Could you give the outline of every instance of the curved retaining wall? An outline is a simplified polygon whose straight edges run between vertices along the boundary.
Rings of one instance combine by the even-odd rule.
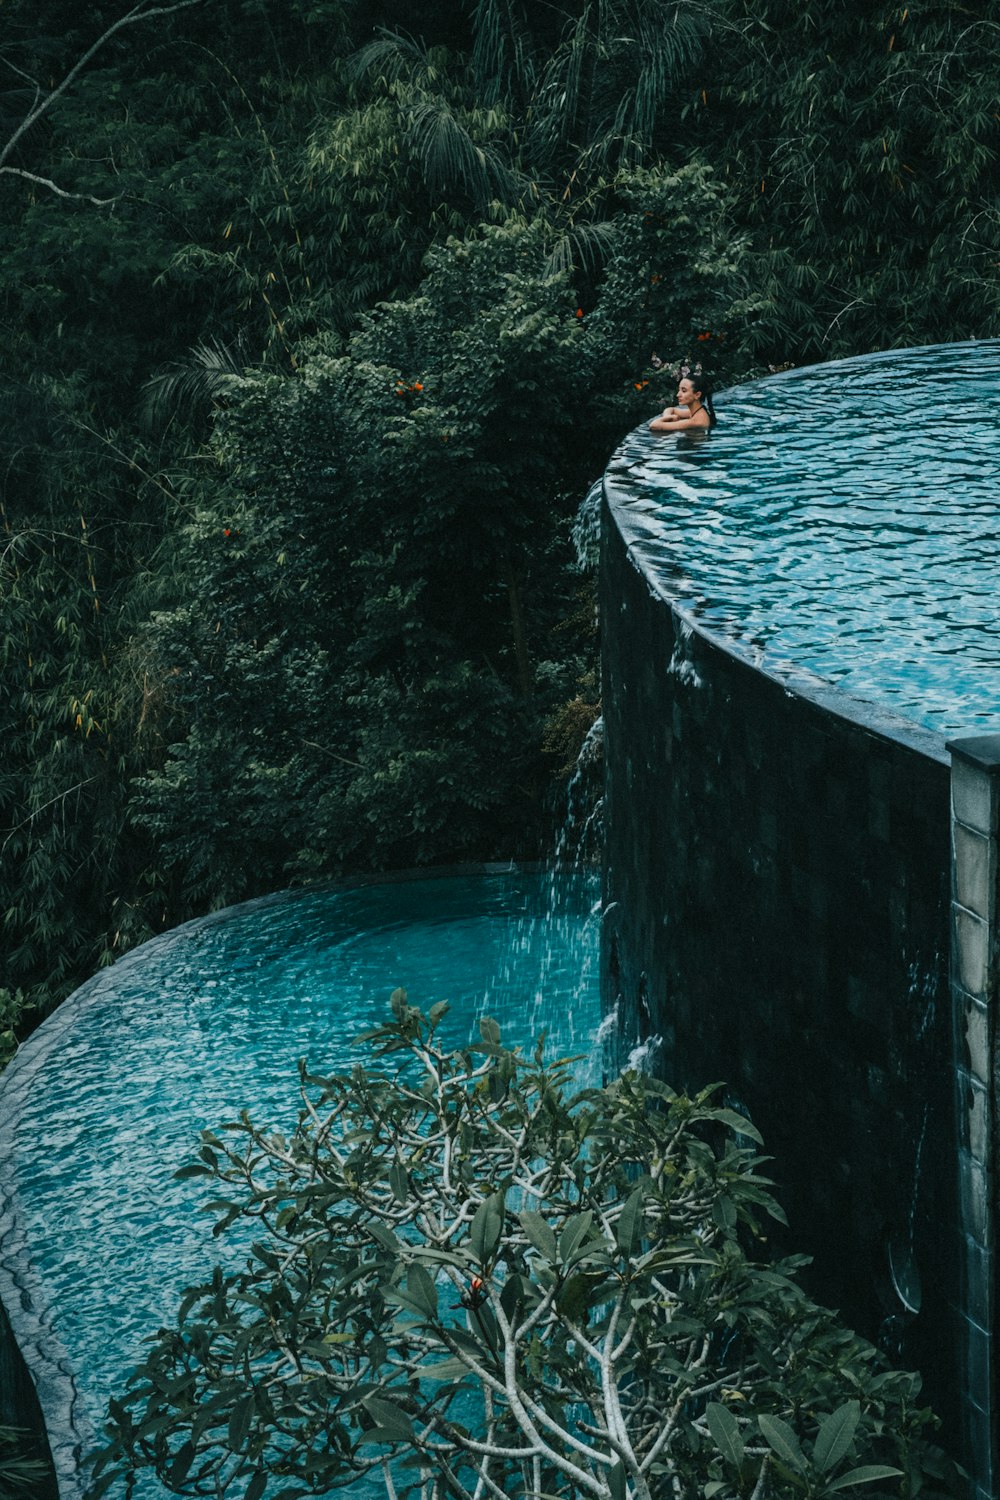
[[[675,1086],[695,1089],[721,1079],[762,1131],[790,1225],[786,1248],[811,1254],[810,1290],[898,1360],[923,1371],[926,1395],[945,1421],[945,1440],[989,1486],[991,1236],[984,1221],[988,1063],[971,1060],[965,1031],[958,1037],[949,975],[950,883],[949,757],[943,739],[836,693],[808,673],[770,675],[695,625],[674,599],[648,510],[630,492],[629,465],[649,440],[634,433],[605,476],[601,582],[607,829],[603,979],[605,1004],[618,1006],[624,1048],[659,1037],[657,1070]],[[979,1130],[979,1162],[969,1156]]]

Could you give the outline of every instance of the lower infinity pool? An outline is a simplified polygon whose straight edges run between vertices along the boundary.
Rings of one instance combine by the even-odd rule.
[[[120,1391],[146,1336],[173,1318],[182,1285],[198,1279],[226,1250],[211,1235],[212,1216],[200,1213],[198,1186],[172,1176],[193,1154],[199,1132],[247,1110],[255,1120],[278,1125],[295,1122],[298,1057],[321,1073],[347,1068],[363,1057],[353,1038],[386,1016],[389,994],[398,985],[421,1007],[450,999],[445,1035],[458,1046],[471,1037],[482,1014],[497,1018],[505,1041],[529,1044],[545,1028],[551,1056],[581,1053],[580,1082],[600,1082],[597,881],[506,871],[374,885],[342,891],[288,893],[199,920],[148,943],[84,986],[26,1043],[0,1083],[0,1179],[7,1219],[0,1256],[5,1301],[29,1368],[41,1363],[56,1376],[39,1381],[55,1451],[61,1446],[52,1424],[73,1429],[56,1455],[63,1495],[78,1492],[66,1455],[101,1427],[107,1397]],[[40,1348],[33,1347],[35,1314],[41,1316]]]

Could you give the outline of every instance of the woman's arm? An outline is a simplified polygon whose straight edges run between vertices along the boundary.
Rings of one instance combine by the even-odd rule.
[[[703,421],[697,420],[700,413],[693,417],[685,416],[669,417],[665,413],[659,417],[653,419],[648,425],[650,430],[656,432],[668,432],[695,428],[702,430],[706,429],[710,424],[707,419]]]

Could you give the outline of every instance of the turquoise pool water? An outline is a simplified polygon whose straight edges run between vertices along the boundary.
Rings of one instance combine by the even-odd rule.
[[[719,397],[719,426],[710,434],[652,435],[644,428],[631,435],[608,468],[616,499],[642,515],[643,553],[701,625],[731,640],[759,665],[808,669],[850,695],[871,701],[943,736],[1000,728],[1000,611],[997,567],[1000,550],[1000,341],[983,341],[875,354],[795,371],[732,389]]]
[[[582,1053],[580,1081],[600,1082],[597,880],[518,873],[500,873],[379,885],[341,892],[293,893],[223,913],[157,939],[84,988],[23,1048],[0,1093],[1,1182],[16,1195],[22,1252],[30,1258],[32,1296],[41,1300],[80,1392],[79,1431],[100,1426],[108,1396],[119,1390],[147,1335],[173,1316],[180,1290],[225,1253],[197,1206],[207,1191],[171,1175],[192,1156],[200,1129],[217,1125],[245,1107],[257,1121],[292,1122],[297,1108],[297,1058],[323,1073],[350,1066],[362,1056],[352,1039],[385,1016],[389,993],[399,984],[422,1007],[449,998],[448,1036],[457,1044],[474,1035],[479,1015],[496,1017],[506,1040],[529,1043],[546,1027],[553,1054]]]

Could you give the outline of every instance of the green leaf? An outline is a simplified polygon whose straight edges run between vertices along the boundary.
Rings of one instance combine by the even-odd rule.
[[[881,1480],[900,1476],[902,1472],[898,1469],[880,1465],[866,1465],[851,1470],[829,1484],[828,1489],[835,1491],[846,1489],[852,1486],[875,1482]]]
[[[714,1202],[712,1208],[712,1217],[717,1226],[725,1230],[730,1230],[734,1228],[737,1222],[737,1209],[733,1200],[728,1194],[722,1194]]]
[[[186,1478],[196,1455],[195,1446],[189,1441],[184,1443],[177,1453],[167,1472],[167,1480],[172,1487],[179,1488]]]
[[[861,1408],[857,1399],[845,1403],[821,1422],[814,1445],[813,1462],[819,1472],[826,1473],[833,1469],[844,1457],[851,1447],[860,1418]]]
[[[707,1405],[706,1412],[706,1419],[712,1439],[725,1461],[738,1469],[742,1466],[744,1455],[744,1445],[740,1435],[738,1423],[733,1414],[723,1405],[714,1402]]]
[[[368,1231],[384,1248],[394,1252],[401,1253],[403,1248],[401,1242],[390,1228],[379,1221],[373,1219],[367,1225]]]
[[[763,1146],[763,1137],[749,1119],[736,1111],[728,1108],[712,1110],[712,1118],[728,1126],[735,1132],[751,1139]]]
[[[438,1295],[436,1285],[429,1273],[422,1265],[414,1263],[409,1269],[407,1276],[407,1290],[413,1302],[422,1307],[429,1318],[436,1318],[438,1311]]]
[[[643,1217],[643,1208],[646,1196],[645,1188],[638,1187],[630,1195],[621,1212],[616,1229],[616,1236],[619,1247],[626,1257],[630,1257],[640,1237]]]
[[[492,1257],[499,1244],[503,1229],[505,1206],[505,1194],[501,1192],[492,1195],[483,1201],[473,1219],[470,1231],[470,1241],[473,1254],[482,1266],[486,1266]]]
[[[451,1358],[429,1365],[422,1363],[420,1367],[420,1378],[443,1382],[449,1382],[461,1380],[469,1373],[467,1366],[458,1358]]]
[[[549,1263],[555,1263],[557,1250],[555,1235],[550,1225],[540,1214],[530,1211],[523,1211],[517,1216],[527,1239]]]
[[[228,1425],[227,1438],[229,1448],[234,1452],[241,1452],[244,1446],[254,1408],[254,1396],[250,1394],[237,1402],[231,1414]]]
[[[583,1213],[570,1217],[564,1226],[559,1238],[559,1256],[563,1261],[567,1260],[589,1231],[593,1218],[593,1213],[590,1209]]]
[[[796,1434],[789,1424],[779,1418],[764,1414],[758,1417],[758,1423],[761,1433],[778,1458],[798,1472],[802,1472],[805,1466],[805,1461]]]
[[[627,1491],[626,1484],[626,1475],[623,1462],[619,1459],[610,1469],[608,1475],[608,1484],[611,1495],[611,1500],[626,1500]]]
[[[258,1469],[252,1476],[245,1493],[244,1500],[261,1500],[267,1485],[267,1475],[266,1471]]]
[[[371,1432],[365,1435],[365,1441],[411,1441],[414,1434],[411,1420],[399,1407],[381,1397],[367,1396],[363,1401],[364,1406],[376,1423],[380,1435],[376,1438]]]
[[[406,1201],[408,1190],[408,1184],[407,1173],[401,1162],[395,1161],[389,1170],[388,1177],[390,1187],[397,1202],[402,1203]]]
[[[499,1046],[501,1038],[500,1028],[496,1020],[490,1017],[482,1017],[479,1023],[480,1034],[484,1043],[491,1046]]]

